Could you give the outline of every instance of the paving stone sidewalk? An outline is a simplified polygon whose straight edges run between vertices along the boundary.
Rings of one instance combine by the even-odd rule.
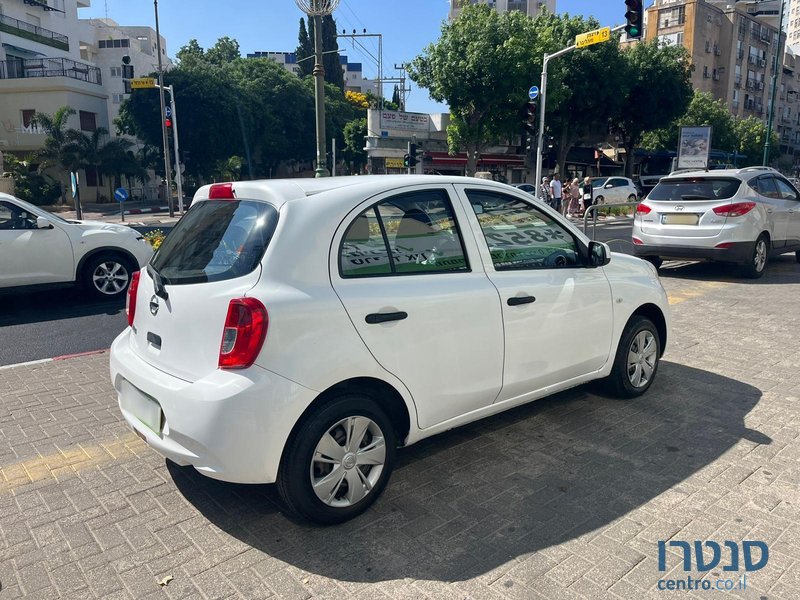
[[[170,464],[146,447],[120,420],[109,380],[106,354],[0,370],[0,600],[18,598],[479,598],[663,598],[669,596],[788,599],[800,597],[800,265],[783,257],[760,282],[732,280],[723,268],[703,265],[664,270],[663,280],[672,301],[674,329],[656,384],[644,398],[625,402],[604,397],[586,386],[427,440],[400,453],[400,464],[383,497],[366,515],[337,528],[315,528],[288,519],[281,513],[272,487],[223,484]],[[669,548],[667,574],[658,571],[658,540],[761,540],[769,546],[768,566],[748,574],[747,589],[728,593],[658,591],[660,578],[686,578],[676,548]],[[740,575],[722,571],[722,564],[707,573],[689,573],[714,580]]]

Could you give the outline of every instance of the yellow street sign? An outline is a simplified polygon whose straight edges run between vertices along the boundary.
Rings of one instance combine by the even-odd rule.
[[[605,27],[600,29],[577,35],[575,41],[576,48],[582,48],[591,45],[607,41],[610,39],[611,30],[610,27]]]
[[[154,78],[135,78],[130,80],[131,85],[131,89],[148,89],[156,87],[156,82]]]
[[[385,158],[385,167],[388,168],[400,168],[400,169],[404,168],[404,162],[402,158]]]

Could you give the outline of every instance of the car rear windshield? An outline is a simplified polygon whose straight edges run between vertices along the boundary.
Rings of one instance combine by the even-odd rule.
[[[167,284],[185,284],[218,281],[236,278],[252,272],[259,263],[266,250],[274,232],[278,218],[277,209],[266,203],[246,200],[222,201],[211,200],[195,203],[166,238],[152,260],[151,265]]]
[[[661,201],[726,200],[732,198],[737,192],[741,184],[740,180],[733,178],[709,178],[692,178],[661,180],[648,195],[648,200]]]

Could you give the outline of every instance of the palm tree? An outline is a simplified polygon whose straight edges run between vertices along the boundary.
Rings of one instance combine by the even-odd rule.
[[[110,140],[99,149],[99,171],[109,179],[109,197],[113,196],[112,185],[117,188],[122,186],[122,177],[125,176],[128,180],[129,186],[131,179],[147,181],[147,170],[140,162],[131,150],[133,143],[129,138],[118,137]]]
[[[242,157],[236,156],[232,156],[227,159],[218,161],[215,170],[215,174],[220,181],[237,181],[241,173],[243,162]]]
[[[38,112],[34,117],[33,122],[46,133],[44,145],[36,154],[40,164],[39,168],[41,172],[53,167],[62,170],[62,176],[59,180],[61,189],[62,202],[65,202],[64,193],[68,186],[69,173],[77,170],[81,167],[80,150],[80,145],[75,135],[77,131],[67,127],[68,118],[77,113],[73,108],[65,106],[58,109],[53,116]]]

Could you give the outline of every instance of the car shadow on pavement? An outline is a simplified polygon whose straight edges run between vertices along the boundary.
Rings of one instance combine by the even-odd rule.
[[[742,276],[737,265],[709,262],[675,261],[664,261],[663,265],[659,270],[659,276],[663,278],[677,278],[689,280],[708,281],[749,284],[793,284],[800,283],[800,267],[795,258],[794,254],[786,254],[775,257],[771,257],[767,265],[765,274],[760,279],[749,279]]]
[[[657,382],[644,397],[627,402],[596,395],[590,385],[568,391],[423,441],[399,453],[399,463],[382,498],[364,515],[336,527],[319,527],[289,519],[281,513],[274,487],[227,484],[207,479],[192,469],[166,463],[179,491],[213,524],[254,548],[305,571],[344,581],[371,582],[407,578],[444,581],[460,581],[479,576],[509,561],[609,526],[612,522],[646,503],[665,510],[688,498],[714,476],[710,473],[693,482],[685,480],[716,461],[742,439],[753,445],[772,443],[769,437],[745,427],[744,418],[760,400],[761,392],[752,386],[717,374],[663,361]],[[633,550],[603,535],[604,544],[617,544],[620,552]]]
[[[77,287],[69,287],[42,291],[0,294],[0,326],[11,326],[97,315],[114,315],[122,313],[125,308],[125,297],[108,301],[97,300]]]

